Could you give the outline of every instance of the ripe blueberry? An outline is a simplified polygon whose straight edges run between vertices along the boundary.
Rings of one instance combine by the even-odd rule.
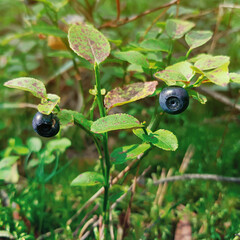
[[[188,107],[189,103],[189,96],[187,92],[184,88],[177,86],[171,86],[164,88],[160,93],[159,97],[159,101],[160,105],[163,110],[164,111],[170,114],[178,114],[184,111]]]
[[[37,112],[33,118],[32,123],[33,128],[36,133],[43,137],[52,137],[56,135],[59,131],[60,126],[59,124],[59,120],[56,116],[51,113],[50,115],[46,115],[39,112]]]

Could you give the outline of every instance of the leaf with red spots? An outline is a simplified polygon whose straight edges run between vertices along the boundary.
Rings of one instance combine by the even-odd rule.
[[[124,52],[114,52],[113,55],[117,58],[122,59],[120,60],[126,61],[132,64],[138,65],[142,67],[147,68],[149,67],[149,65],[147,61],[145,56],[139,52],[135,51],[126,51]]]
[[[209,72],[204,73],[204,74],[209,80],[217,85],[224,86],[225,86],[229,83],[230,79],[228,69],[229,62],[226,63],[220,67],[217,68]]]
[[[99,119],[94,122],[93,123],[91,127],[91,131],[95,133],[104,133],[110,131],[124,129],[134,128],[138,128],[143,127],[137,119],[130,115],[126,114],[114,114]]]
[[[143,153],[151,147],[151,145],[146,143],[142,143],[144,144],[135,144],[127,146],[120,147],[114,150],[111,154],[111,158],[113,162],[113,164],[121,164],[127,162],[128,160],[132,160],[136,158],[141,154]]]
[[[171,132],[167,130],[161,129],[154,132],[148,129],[146,129],[148,134],[147,136],[143,130],[144,129],[134,129],[133,132],[136,136],[143,140],[144,142],[151,143],[155,146],[164,150],[166,150],[175,151],[178,147],[178,142],[176,136]]]
[[[168,85],[176,85],[183,86],[186,84],[183,82],[188,82],[188,79],[180,72],[173,70],[169,69],[165,69],[167,70],[160,71],[154,74],[154,76],[158,79],[163,81]]]
[[[187,33],[185,37],[185,39],[191,50],[192,49],[199,47],[203,45],[207,42],[212,38],[212,32],[210,31],[192,31],[188,33]]]
[[[57,95],[53,94],[47,94],[47,99],[44,99],[41,104],[38,105],[38,111],[42,113],[43,114],[49,115],[53,110],[58,103],[59,103],[60,99],[61,98]]]
[[[92,26],[90,25],[84,24],[80,24],[82,25],[72,25],[69,30],[68,34],[68,38],[71,49],[78,55],[93,64],[96,62],[98,64],[102,62],[109,56],[110,52],[110,45],[108,41],[104,35]]]
[[[158,83],[157,81],[152,81],[150,82],[142,82],[130,84],[122,88],[118,87],[110,91],[105,97],[104,101],[106,108],[110,109],[114,107],[119,106],[142,99],[148,96],[153,94],[156,89],[156,87]]]
[[[81,174],[77,177],[71,182],[71,186],[92,186],[100,184],[104,184],[104,179],[102,175],[102,174],[96,172],[92,172],[88,171],[90,172],[85,172]]]
[[[64,109],[60,111],[57,115],[57,116],[59,119],[61,126],[61,127],[66,126],[74,126],[74,118],[72,113],[70,113],[74,111]]]
[[[183,62],[179,62],[166,68],[166,70],[173,70],[181,73],[185,76],[188,81],[190,81],[194,74],[192,67],[191,69],[192,65],[192,64],[186,61],[181,61]]]
[[[236,73],[231,73],[229,74],[231,82],[240,83],[240,74]]]
[[[180,38],[194,27],[195,25],[194,23],[187,21],[180,20],[176,19],[170,19],[166,21],[166,30],[168,35],[173,39],[178,39]]]
[[[70,110],[64,109],[60,111],[57,116],[58,116],[59,120],[60,120],[61,126],[72,126],[75,124],[80,125],[80,127],[88,130],[89,132],[91,127],[92,121],[86,119],[84,115],[78,112]]]
[[[4,86],[11,88],[13,88],[31,92],[33,95],[39,98],[46,98],[47,96],[46,89],[43,83],[40,81],[36,79],[27,77],[20,77],[22,78],[18,78],[5,82]]]
[[[202,71],[203,71],[214,69],[220,67],[223,65],[231,63],[230,62],[230,58],[227,56],[215,56],[208,55],[201,57],[195,64],[194,66]]]

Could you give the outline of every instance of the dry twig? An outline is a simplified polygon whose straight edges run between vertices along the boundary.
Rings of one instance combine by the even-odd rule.
[[[202,94],[207,95],[224,104],[231,107],[232,108],[233,108],[239,112],[240,112],[240,105],[238,104],[236,104],[230,100],[230,99],[223,95],[214,91],[207,89],[208,88],[198,87],[200,88],[195,88],[196,91]]]
[[[228,177],[212,174],[184,174],[184,175],[168,177],[154,182],[155,185],[168,182],[178,181],[189,180],[195,179],[206,180],[220,181],[236,183],[240,183],[240,178],[234,177]]]
[[[176,3],[180,0],[174,0],[166,4],[160,6],[153,9],[147,10],[144,12],[138,15],[134,16],[130,18],[127,18],[119,19],[118,22],[114,21],[107,22],[101,26],[100,25],[100,29],[103,28],[115,28],[124,25],[128,23],[136,20],[142,17],[157,11],[161,9],[167,8],[173,5],[178,4]]]

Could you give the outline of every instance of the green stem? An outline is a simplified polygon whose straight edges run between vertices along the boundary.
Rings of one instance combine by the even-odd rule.
[[[96,83],[97,93],[96,97],[97,96],[98,105],[100,114],[100,117],[105,117],[106,113],[105,115],[105,108],[104,108],[102,96],[101,91],[100,76],[99,67],[97,63],[95,63],[94,67],[95,77]]]
[[[173,51],[173,47],[174,41],[175,40],[171,39],[170,47],[167,59],[167,65],[170,65]]]
[[[161,113],[157,113],[155,116],[155,117],[151,123],[149,124],[148,128],[152,131],[156,131],[158,128],[162,114]]]
[[[203,75],[199,76],[199,78],[197,80],[191,87],[199,87],[201,84],[203,80],[204,76],[205,75]]]
[[[104,231],[105,239],[108,239],[108,235],[109,215],[109,201],[108,203],[109,186],[110,168],[111,168],[109,152],[108,147],[108,134],[104,132],[102,141],[104,153],[105,167],[106,167],[104,176],[105,180],[104,190],[105,188],[104,197],[103,207],[104,215],[104,221],[105,229]],[[96,84],[97,92],[97,100],[99,109],[100,117],[104,117],[106,116],[106,112],[103,103],[103,99],[101,94],[101,90],[100,77],[99,67],[97,63],[95,63],[94,67]]]
[[[186,54],[186,58],[187,60],[192,50],[191,47]]]
[[[155,99],[155,106],[154,113],[151,120],[150,124],[148,125],[148,129],[150,129],[152,131],[156,131],[159,125],[160,119],[163,113],[161,112],[159,112],[159,105],[158,96],[156,96]]]
[[[77,86],[77,88],[78,86],[80,91],[81,105],[82,103],[81,107],[80,112],[84,112],[85,105],[84,98],[84,93],[81,79],[80,81],[75,80],[77,81],[75,82]],[[73,61],[74,68],[77,74],[80,76],[81,74],[78,68],[77,63],[74,57],[73,57],[72,61]]]

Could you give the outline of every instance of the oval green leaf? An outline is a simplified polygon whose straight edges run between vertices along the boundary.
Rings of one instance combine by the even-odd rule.
[[[71,110],[64,109],[57,115],[60,121],[61,125],[66,126],[72,126],[75,124],[79,125],[79,126],[88,130],[89,132],[92,124],[92,121],[86,119],[84,115],[78,112]]]
[[[11,88],[13,88],[31,92],[33,95],[39,98],[46,98],[47,96],[46,89],[43,83],[40,81],[36,79],[27,77],[20,77],[22,78],[17,78],[6,82],[5,81],[4,86]]]
[[[72,25],[69,30],[68,34],[68,38],[71,49],[78,55],[93,64],[96,62],[98,64],[102,62],[109,56],[110,52],[110,45],[106,37],[100,32],[92,26],[90,25],[84,24],[80,24],[82,25]]]
[[[47,35],[50,35],[58,37],[65,38],[67,37],[67,34],[58,28],[57,27],[46,24],[42,24],[38,25],[33,25],[32,28],[33,32],[35,33]]]
[[[73,186],[93,186],[99,184],[104,184],[104,180],[103,176],[99,173],[93,172],[85,172],[81,174],[72,181],[70,185]]]
[[[59,103],[60,99],[61,98],[57,95],[53,94],[47,94],[47,99],[44,99],[41,104],[38,105],[38,111],[42,113],[43,114],[49,115],[53,110],[58,103]]]
[[[129,63],[138,65],[148,69],[149,65],[147,61],[145,56],[139,52],[135,51],[127,51],[125,52],[114,52],[113,55],[117,58],[121,59],[121,60],[129,62]]]
[[[142,126],[138,120],[132,116],[127,114],[113,114],[99,119],[93,123],[91,127],[91,131],[95,133],[104,133],[110,131],[123,129],[136,128],[142,127]]]
[[[0,160],[0,169],[12,166],[19,158],[18,156],[8,156],[10,157],[6,157]]]
[[[166,21],[166,30],[168,35],[173,39],[177,39],[181,38],[184,34],[191,30],[195,25],[194,23],[187,21],[185,21],[177,19],[170,19]]]
[[[51,152],[56,151],[64,152],[67,148],[71,146],[71,142],[70,140],[66,138],[61,138],[63,139],[58,139],[49,141],[46,146],[47,149],[49,153],[53,153]]]
[[[171,132],[167,130],[162,129],[158,130],[155,132],[153,132],[148,129],[146,129],[148,134],[147,136],[143,130],[144,129],[134,129],[133,132],[138,137],[145,142],[150,143],[151,143],[155,146],[164,150],[166,150],[175,151],[178,147],[178,142],[176,136]]]
[[[148,96],[153,94],[156,89],[157,84],[159,83],[156,81],[153,81],[149,82],[142,82],[130,84],[122,88],[118,87],[112,90],[105,96],[104,103],[106,107],[106,108],[110,109],[114,107],[119,106],[142,99]]]
[[[174,70],[174,71],[182,73],[188,81],[190,81],[194,74],[194,72],[192,68],[192,64],[186,61],[181,61],[183,62],[179,62],[166,68],[166,70]]]
[[[184,82],[188,82],[188,79],[180,72],[173,70],[169,69],[165,69],[167,70],[160,71],[154,74],[154,76],[158,79],[163,81],[168,85],[184,85]]]
[[[229,74],[231,82],[240,83],[240,74],[236,73],[231,73]]]
[[[199,47],[203,45],[211,39],[213,34],[212,33],[211,31],[192,31],[188,33],[187,33],[185,37],[185,39],[190,48],[193,49]]]
[[[228,69],[229,62],[227,62],[227,63],[209,72],[207,72],[204,74],[209,80],[215,84],[222,86],[226,86],[229,83],[230,79]]]
[[[38,152],[40,151],[42,146],[42,142],[40,138],[34,137],[32,137],[27,140],[27,145],[30,151],[33,152]]]
[[[194,66],[203,71],[214,69],[223,66],[221,65],[229,64],[230,62],[230,58],[227,56],[213,56],[207,55],[202,57],[201,57],[195,64]]]
[[[68,4],[69,0],[39,0],[37,1],[42,2],[46,4],[53,10],[55,11],[53,12],[57,12],[61,9],[67,4]]]
[[[170,46],[169,42],[166,41],[161,39],[147,39],[142,42],[141,41],[140,47],[141,47],[150,51],[158,51],[169,52],[170,48]]]
[[[111,153],[111,157],[113,164],[121,164],[127,162],[128,160],[132,160],[136,158],[141,154],[143,153],[151,147],[151,145],[146,143],[142,143],[144,144],[135,144],[128,146],[124,146],[116,149]]]

